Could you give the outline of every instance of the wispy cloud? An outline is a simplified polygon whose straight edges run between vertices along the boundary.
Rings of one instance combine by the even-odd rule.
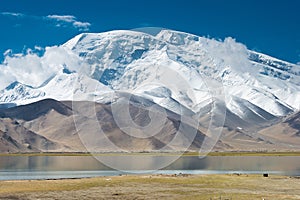
[[[63,23],[72,24],[73,27],[79,29],[81,31],[88,31],[91,24],[88,22],[82,22],[78,20],[77,19],[75,16],[71,15],[48,15],[46,18],[50,20],[55,20],[60,24],[56,24],[59,26],[62,24],[59,23]]]
[[[1,15],[7,16],[20,17],[24,17],[25,15],[21,13],[9,12],[1,12]]]
[[[80,30],[84,31],[88,31],[90,26],[92,25],[88,22],[84,22],[76,21],[72,23],[74,24],[73,25],[74,27],[79,29]]]
[[[59,21],[67,22],[70,23],[76,21],[76,19],[75,21],[76,17],[71,15],[48,15],[47,18],[52,19]]]
[[[11,12],[1,12],[0,15],[5,16],[15,17],[24,18],[28,18],[32,20],[36,20],[49,21],[53,22],[56,27],[71,27],[75,28],[80,31],[88,31],[91,25],[89,22],[83,22],[77,19],[75,16],[71,15],[57,15],[39,16],[27,15],[27,14]]]

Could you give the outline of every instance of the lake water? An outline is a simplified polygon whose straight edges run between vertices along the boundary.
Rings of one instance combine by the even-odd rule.
[[[149,156],[151,155],[121,156],[116,155],[112,156],[99,156],[98,160],[91,156],[0,156],[0,180],[35,179],[79,178],[81,177],[110,176],[133,173],[148,174],[150,173],[155,174],[219,174],[238,173],[259,174],[265,173],[274,174],[279,174],[293,176],[300,176],[300,156],[209,156],[201,159],[197,156],[184,156],[174,161],[177,158],[173,156]],[[124,171],[115,170],[105,165],[116,166]],[[172,163],[165,167],[161,163],[168,163]],[[102,164],[100,160],[107,165]]]

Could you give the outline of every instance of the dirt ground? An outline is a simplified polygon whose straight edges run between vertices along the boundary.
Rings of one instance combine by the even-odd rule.
[[[161,200],[166,199],[186,199],[229,200],[238,199],[250,200],[257,199],[262,200],[273,199],[300,199],[300,178],[296,177],[291,177],[270,175],[268,178],[261,175],[241,175],[237,174],[229,175],[180,175],[125,175],[113,177],[104,177],[77,179],[47,180],[0,181],[0,200],[34,200],[38,199],[53,200],[53,199],[62,200],[113,199],[131,200],[148,199],[157,199]]]

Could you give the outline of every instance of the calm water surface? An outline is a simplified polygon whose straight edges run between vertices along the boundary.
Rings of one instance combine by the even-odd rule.
[[[132,173],[137,173],[144,174],[148,173],[159,174],[176,174],[180,173],[195,174],[216,174],[239,173],[251,173],[258,174],[263,173],[278,174],[294,176],[300,176],[300,156],[211,156],[200,159],[198,156],[185,156],[180,158],[173,162],[175,156],[145,156],[140,155],[136,156],[102,156],[97,160],[92,156],[0,156],[0,180],[31,179],[42,179],[73,178],[103,176],[109,176]],[[112,163],[125,171],[115,170],[107,166]],[[159,164],[170,162],[171,164],[165,167]],[[105,165],[98,161],[101,160]]]

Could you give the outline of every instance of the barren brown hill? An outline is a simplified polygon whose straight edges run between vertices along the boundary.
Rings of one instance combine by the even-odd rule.
[[[300,112],[298,112],[287,117],[281,121],[281,122],[274,125],[266,128],[260,131],[260,133],[264,136],[272,138],[277,141],[282,141],[280,142],[284,143],[291,148],[295,148],[300,149]]]
[[[115,122],[109,105],[99,104],[91,102],[76,102],[77,108],[85,110],[90,107],[94,107],[96,112],[97,124],[91,116],[82,115],[77,110],[73,110],[71,106],[72,102],[61,102],[54,100],[48,99],[31,104],[7,109],[1,112],[2,126],[1,131],[6,133],[10,138],[10,148],[2,148],[2,151],[70,151],[82,152],[87,150],[82,142],[90,138],[93,142],[89,145],[88,150],[100,152],[107,151],[115,151],[108,142],[103,142],[104,137],[109,139],[116,146],[125,151],[150,151],[164,148],[168,150],[178,151],[183,150],[187,147],[191,149],[196,149],[200,147],[205,135],[198,130],[196,130],[195,138],[190,146],[186,144],[191,140],[189,135],[180,134],[182,138],[175,140],[180,142],[168,144],[175,137],[179,137],[175,135],[180,129],[178,118],[173,112],[168,114],[174,118],[168,117],[160,131],[156,134],[148,138],[140,138],[129,135],[125,133],[119,128]],[[51,148],[45,148],[40,145],[39,148],[21,148],[18,146],[14,148],[15,138],[29,133],[38,135],[36,138],[44,138],[45,141],[49,141],[58,146]],[[149,120],[147,108],[131,104],[130,108],[133,120],[139,125],[143,125],[147,124]],[[195,129],[195,128],[185,123],[184,126],[190,129]],[[28,146],[33,147],[29,139]],[[16,128],[17,126],[23,128]]]
[[[38,134],[26,128],[17,121],[9,118],[0,119],[0,148],[1,152],[29,152],[34,151],[32,152],[45,151],[64,151],[68,149],[60,144]]]
[[[131,134],[125,133],[123,129],[116,123],[112,109],[110,104],[102,104],[91,102],[61,102],[51,99],[47,99],[27,105],[5,109],[0,112],[0,152],[7,152],[82,152],[90,151],[97,152],[105,152],[118,151],[131,152],[154,151],[160,150],[167,151],[182,151],[187,150],[197,151],[201,146],[206,135],[206,127],[209,121],[209,116],[203,115],[200,120],[201,127],[194,127],[191,123],[181,121],[181,116],[168,110],[165,110],[167,117],[164,123],[159,127],[153,127],[155,134],[145,138],[135,136],[139,134],[136,129],[129,127],[125,127]],[[251,128],[251,123],[239,118],[231,112],[227,112],[224,126],[222,134],[213,150],[222,151],[248,151],[275,150],[279,151],[286,150],[300,150],[299,123],[299,113],[292,115],[281,122],[277,123],[278,120],[271,116],[270,121],[264,121],[260,123],[258,119],[254,117],[250,120],[259,122]],[[136,99],[129,104],[130,117],[137,126],[147,126],[151,121],[149,117],[150,112],[149,107],[155,103],[151,102],[141,103]],[[276,125],[267,126],[274,122]],[[214,142],[208,138],[207,142]],[[190,135],[191,132],[196,135]]]

